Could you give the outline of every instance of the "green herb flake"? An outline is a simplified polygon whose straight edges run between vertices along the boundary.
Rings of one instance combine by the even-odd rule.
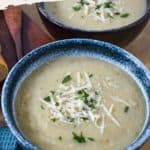
[[[58,101],[57,103],[56,101],[55,106],[59,106],[60,105]]]
[[[81,10],[81,6],[76,6],[72,7],[74,11],[80,11]]]
[[[125,14],[121,14],[120,17],[125,18],[129,16],[129,13],[123,13]]]
[[[120,15],[120,12],[116,12],[113,14],[117,15]]]
[[[45,109],[43,105],[41,105],[41,109],[44,110]]]
[[[55,91],[51,91],[51,92],[54,96],[55,92]]]
[[[99,95],[97,91],[95,91],[95,95]]]
[[[93,141],[95,141],[95,139],[91,137],[88,137],[88,140]]]
[[[91,98],[90,100],[86,100],[83,102],[91,108],[94,109],[97,103],[97,101],[96,100]]]
[[[57,138],[61,141],[62,140],[62,136],[60,136]]]
[[[89,94],[85,91],[87,90],[84,89],[80,90],[76,93],[80,95],[80,96],[76,98],[79,99],[83,100],[84,103],[93,109],[94,109],[97,103],[97,101],[96,100],[91,98],[92,99],[88,100]]]
[[[92,78],[93,76],[93,74],[91,74],[90,73],[89,78]]]
[[[100,13],[98,12],[95,13],[98,15],[100,15]]]
[[[77,98],[80,99],[84,101],[84,104],[86,100],[87,101],[88,96],[89,98],[89,94],[85,91],[87,90],[84,89],[80,90],[76,93],[80,95],[81,96]]]
[[[129,106],[127,106],[124,108],[124,112],[127,113],[129,110],[130,109]]]
[[[80,0],[78,3],[78,5],[77,5],[73,7],[72,7],[74,11],[80,11],[83,7],[85,5],[89,5],[89,3],[84,0]]]
[[[54,122],[55,122],[59,119],[55,118],[50,119]]]
[[[86,91],[85,89],[81,89],[83,90],[79,90],[77,93],[80,95],[83,95],[84,97],[88,97],[89,95]]]
[[[74,122],[75,119],[69,116],[67,116],[67,118],[70,122]]]
[[[111,1],[107,2],[104,3],[104,8],[113,8],[114,3]]]
[[[81,135],[79,135],[74,132],[72,132],[73,138],[75,140],[79,143],[86,143],[86,139],[83,134],[82,132],[79,134]]]
[[[85,121],[90,120],[86,117],[82,117],[83,120]]]
[[[77,93],[78,95],[79,93],[79,95],[83,93],[83,90],[79,90]]]
[[[95,9],[100,9],[102,5],[103,4],[98,4],[100,5],[96,5]]]
[[[80,0],[79,4],[82,6],[87,5],[89,5],[89,3],[84,0]]]
[[[71,79],[72,81],[72,79],[71,75],[66,75],[63,80],[62,82],[63,84],[69,82]]]
[[[50,96],[48,96],[44,98],[44,101],[48,102],[52,101],[51,100]]]

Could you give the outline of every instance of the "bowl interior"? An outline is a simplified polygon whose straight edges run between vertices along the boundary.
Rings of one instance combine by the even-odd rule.
[[[125,71],[134,79],[141,89],[143,94],[145,98],[146,108],[146,117],[145,124],[140,134],[137,138],[127,149],[129,150],[133,150],[143,144],[145,140],[149,138],[150,132],[150,126],[149,128],[150,120],[150,74],[147,68],[136,58],[132,55],[120,48],[111,44],[94,40],[82,39],[72,39],[68,40],[64,40],[45,45],[31,52],[16,64],[9,74],[6,80],[3,88],[2,97],[2,108],[5,119],[11,131],[16,137],[21,144],[27,148],[34,149],[38,149],[36,146],[32,145],[30,141],[22,134],[17,126],[15,118],[15,98],[18,91],[22,83],[29,74],[34,70],[48,61],[52,61],[60,57],[81,56],[94,58],[112,63]]]
[[[41,2],[43,3],[39,3],[38,2],[37,7],[39,11],[48,21],[53,23],[58,26],[62,28],[74,31],[87,32],[105,32],[103,33],[107,32],[105,33],[110,32],[116,32],[126,30],[141,23],[146,19],[150,17],[150,0],[147,0],[147,5],[145,13],[142,17],[137,20],[136,20],[132,23],[121,27],[112,29],[104,30],[92,30],[82,29],[75,27],[70,26],[66,24],[64,24],[60,21],[54,17],[53,16],[47,9],[45,6],[45,3]]]

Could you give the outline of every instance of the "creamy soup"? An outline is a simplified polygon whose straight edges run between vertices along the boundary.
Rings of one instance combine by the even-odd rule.
[[[40,67],[32,73],[29,76],[23,83],[17,95],[16,110],[18,125],[26,137],[27,137],[35,144],[44,150],[118,150],[122,150],[132,143],[139,134],[144,123],[145,117],[145,107],[144,96],[135,82],[127,73],[109,63],[90,58],[78,57],[71,57],[67,58],[61,58],[55,61],[47,63]]]
[[[46,7],[50,14],[60,22],[69,26],[75,27],[83,29],[100,30],[111,29],[121,27],[129,24],[135,21],[141,17],[142,16],[143,16],[146,10],[146,0],[63,0],[65,1],[50,3],[46,3]]]

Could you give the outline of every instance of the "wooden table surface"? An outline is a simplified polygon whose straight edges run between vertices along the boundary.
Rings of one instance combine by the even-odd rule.
[[[128,51],[132,53],[137,57],[146,65],[150,68],[150,20],[143,32],[138,36],[136,40],[135,40],[129,45],[125,48]],[[38,24],[39,24],[42,29],[46,32],[47,32],[40,18],[35,6],[33,5],[31,6],[23,6],[24,11]],[[145,143],[145,145],[139,150],[150,150],[150,140]]]

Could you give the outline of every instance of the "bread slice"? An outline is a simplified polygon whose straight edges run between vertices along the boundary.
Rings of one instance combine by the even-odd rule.
[[[8,67],[2,55],[1,54],[1,45],[0,48],[0,81],[4,80],[6,77],[8,73]]]

